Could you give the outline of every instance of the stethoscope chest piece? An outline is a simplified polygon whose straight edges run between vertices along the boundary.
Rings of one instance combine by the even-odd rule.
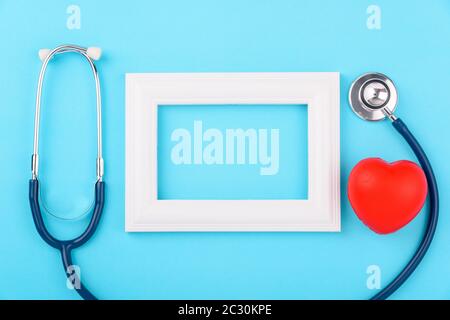
[[[380,73],[366,73],[355,80],[352,84],[349,93],[349,102],[351,107],[356,114],[364,120],[375,121],[381,120],[388,116],[392,115],[396,107],[398,98],[396,89],[393,82],[386,76]]]

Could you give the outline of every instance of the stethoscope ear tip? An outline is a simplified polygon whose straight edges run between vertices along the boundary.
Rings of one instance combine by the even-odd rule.
[[[87,48],[86,52],[89,57],[94,60],[99,60],[101,57],[102,53],[102,49],[98,47],[91,47]]]
[[[44,48],[42,49],[40,49],[38,53],[39,57],[42,62],[47,58],[51,51],[50,49]]]
[[[96,61],[100,59],[102,55],[102,49],[98,47],[90,47],[86,49],[86,53],[89,58]],[[42,62],[50,55],[51,51],[50,49],[44,48],[39,50],[39,57]]]

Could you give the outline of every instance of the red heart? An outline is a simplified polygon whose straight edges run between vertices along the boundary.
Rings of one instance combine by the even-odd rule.
[[[359,162],[350,173],[348,185],[348,196],[350,203],[360,220],[376,233],[382,234],[386,234],[394,232],[406,225],[419,213],[425,202],[427,191],[427,183],[425,175],[421,167],[413,162],[404,160],[389,163],[379,158],[368,158]]]

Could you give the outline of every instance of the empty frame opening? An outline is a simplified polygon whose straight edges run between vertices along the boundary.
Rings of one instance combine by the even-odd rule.
[[[159,200],[302,200],[308,199],[308,111],[307,105],[158,105],[157,170],[157,196]]]

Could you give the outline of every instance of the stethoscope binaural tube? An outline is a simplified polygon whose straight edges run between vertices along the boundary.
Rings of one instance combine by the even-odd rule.
[[[418,160],[425,174],[428,186],[429,206],[429,214],[425,233],[417,249],[412,257],[400,273],[383,289],[370,299],[373,300],[381,300],[386,299],[396,291],[410,276],[421,262],[429,248],[433,239],[437,226],[439,210],[439,199],[437,183],[432,167],[424,151],[414,136],[402,120],[396,117],[393,113],[397,103],[397,94],[396,89],[392,81],[384,75],[379,73],[368,73],[358,78],[352,85],[350,89],[349,98],[350,104],[353,110],[357,115],[365,120],[374,121],[381,120],[386,117],[390,119],[394,127],[406,141],[411,148]]]
[[[78,274],[69,272],[71,266],[73,266],[72,259],[72,251],[86,243],[94,234],[98,226],[104,206],[105,192],[105,183],[103,182],[104,164],[102,156],[101,103],[100,85],[97,71],[93,61],[100,58],[101,51],[97,48],[87,48],[71,45],[63,45],[52,50],[44,49],[38,52],[43,62],[39,77],[36,99],[36,107],[34,137],[34,149],[32,157],[32,177],[29,183],[29,200],[34,223],[39,234],[44,241],[51,246],[61,252],[62,260],[66,275],[79,295],[86,300],[95,300],[96,298],[86,287],[82,282]],[[93,73],[96,86],[97,116],[97,147],[98,151],[96,160],[97,178],[95,185],[95,199],[93,212],[89,224],[83,233],[74,239],[68,240],[59,240],[51,235],[45,225],[42,215],[39,200],[38,159],[40,113],[41,97],[43,82],[45,73],[48,63],[53,56],[64,52],[73,52],[78,53],[85,57],[91,67]]]

